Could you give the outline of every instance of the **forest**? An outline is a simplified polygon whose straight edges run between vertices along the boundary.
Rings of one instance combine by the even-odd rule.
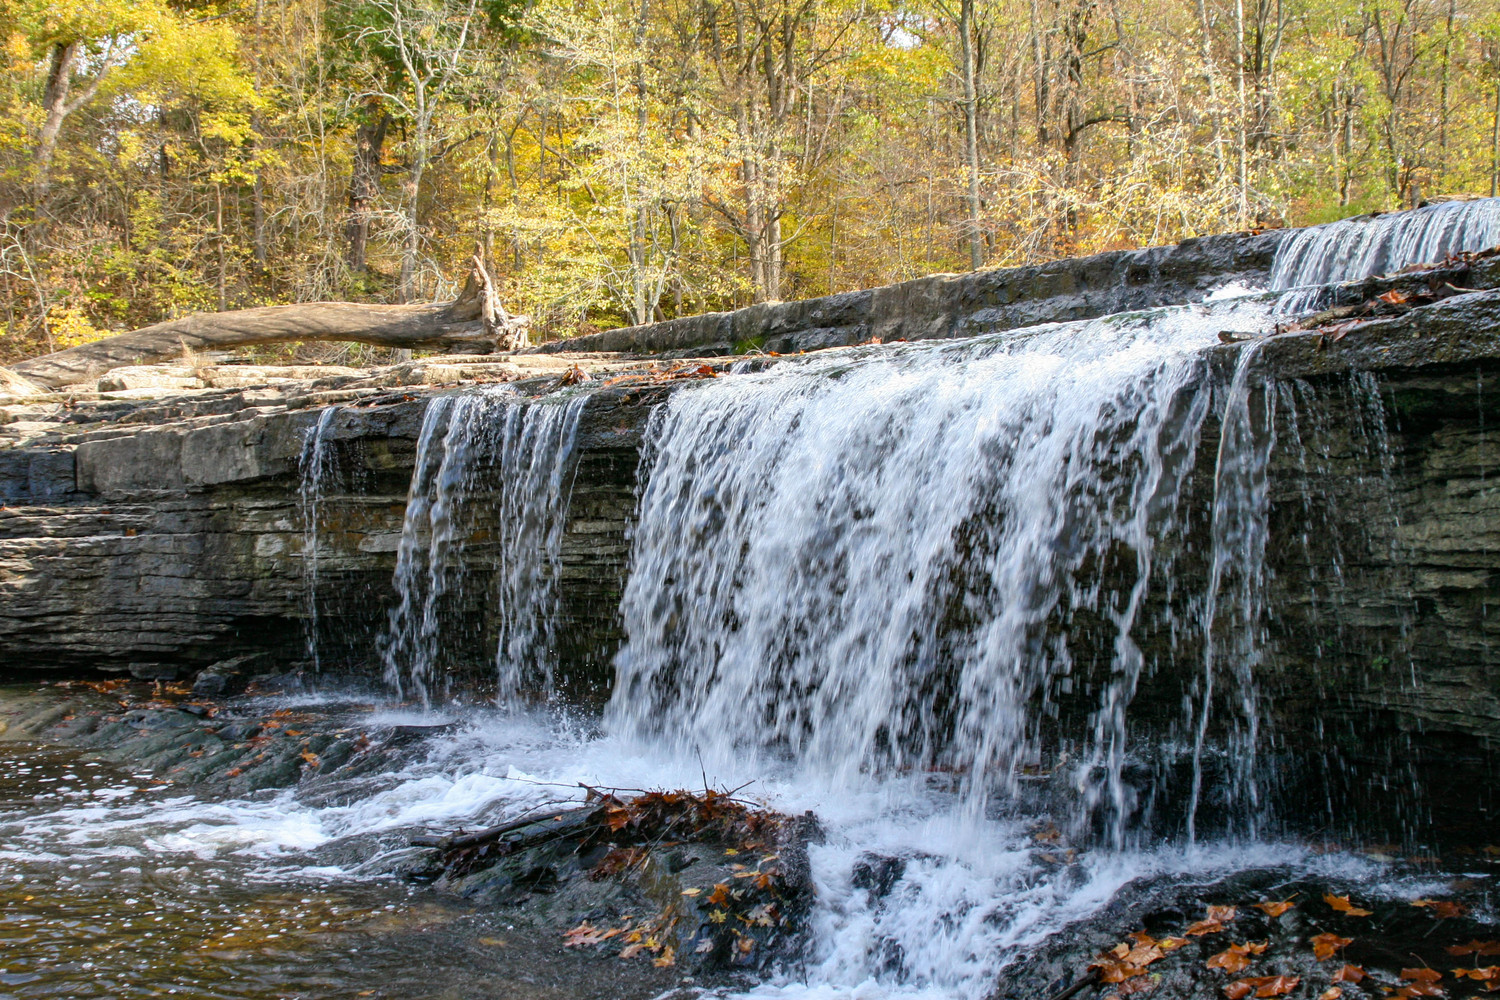
[[[190,313],[309,301],[422,302],[452,298],[480,252],[508,309],[531,316],[533,335],[546,339],[683,315],[868,287],[933,272],[1016,265],[1215,232],[1320,222],[1447,197],[1495,193],[1500,165],[1500,2],[1482,0],[231,0],[11,0],[0,6],[0,361],[52,351]]]

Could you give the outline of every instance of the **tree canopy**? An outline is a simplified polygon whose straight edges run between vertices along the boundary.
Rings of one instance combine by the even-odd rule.
[[[936,271],[1007,265],[1249,227],[1318,222],[1441,196],[1495,193],[1500,135],[1500,0],[563,0],[14,0],[0,8],[0,358],[15,358],[198,312],[331,299],[397,303],[452,299],[481,245],[504,301],[544,337],[878,284]]]

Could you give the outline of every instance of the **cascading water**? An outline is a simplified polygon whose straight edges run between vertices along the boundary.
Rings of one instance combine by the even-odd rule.
[[[493,599],[498,631],[494,657],[503,698],[550,683],[556,588],[562,536],[574,471],[574,437],[586,396],[533,402],[506,393],[479,392],[434,398],[425,411],[404,518],[393,582],[397,597],[383,649],[386,682],[402,697],[414,696],[425,705],[448,684],[442,660],[456,639],[453,617],[444,611],[472,596],[475,550],[470,536],[487,533],[495,540],[496,588]],[[499,504],[474,505],[471,494],[483,484],[499,494]]]
[[[621,607],[627,633],[609,719],[624,730],[712,751],[717,759],[754,751],[849,783],[864,773],[930,768],[963,772],[970,808],[981,811],[996,791],[1011,796],[1018,772],[1042,765],[1040,733],[1058,699],[1079,682],[1065,623],[1074,616],[1097,616],[1112,658],[1098,688],[1093,745],[1071,750],[1086,796],[1103,807],[1117,843],[1131,804],[1119,777],[1125,758],[1125,710],[1146,662],[1136,642],[1153,582],[1161,582],[1155,541],[1175,509],[1209,407],[1193,389],[1206,375],[1204,352],[1224,329],[1260,330],[1269,318],[1263,301],[1246,299],[1100,320],[954,344],[886,349],[859,359],[842,356],[714,382],[675,394],[651,426],[631,568]],[[1254,435],[1226,430],[1223,463],[1238,469]],[[1225,529],[1214,543],[1235,546],[1241,535]],[[1225,505],[1264,500],[1236,493]],[[1066,758],[1066,746],[1054,749],[1050,766]]]
[[[1271,288],[1278,291],[1303,290],[1285,297],[1279,310],[1285,313],[1307,312],[1320,306],[1325,286],[1392,272],[1413,264],[1440,261],[1455,253],[1480,251],[1500,245],[1500,199],[1489,198],[1438,204],[1411,211],[1350,219],[1296,231],[1278,247],[1271,274]]]
[[[331,406],[322,411],[316,423],[306,431],[299,463],[301,482],[299,493],[299,504],[303,528],[303,591],[305,651],[315,673],[321,670],[320,649],[319,552],[320,508],[325,490],[330,480],[337,472],[331,451],[328,447],[328,432],[339,412],[339,407]]]
[[[1250,375],[1261,342],[1250,343],[1241,350],[1227,395],[1220,430],[1211,518],[1212,545],[1208,580],[1198,610],[1202,639],[1202,674],[1194,733],[1192,789],[1185,828],[1189,843],[1197,837],[1196,819],[1205,781],[1203,763],[1219,674],[1227,668],[1233,677],[1234,726],[1227,750],[1231,776],[1225,787],[1225,797],[1243,799],[1239,812],[1248,820],[1246,833],[1253,833],[1258,814],[1254,767],[1260,721],[1255,674],[1262,642],[1261,621],[1265,550],[1267,539],[1267,493],[1266,468],[1274,438],[1275,392],[1262,392],[1262,413],[1252,414]]]

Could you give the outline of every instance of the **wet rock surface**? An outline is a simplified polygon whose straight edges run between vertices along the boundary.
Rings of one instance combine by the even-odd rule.
[[[488,904],[517,908],[517,919],[536,925],[566,923],[568,946],[596,956],[646,961],[659,968],[678,966],[695,974],[731,970],[760,972],[800,959],[805,918],[813,896],[805,848],[817,825],[810,816],[796,819],[761,810],[719,790],[627,793],[589,789],[590,805],[509,824],[502,830],[419,839],[419,845],[437,843],[426,857],[403,862],[402,871]]]
[[[1074,995],[1108,997],[1153,996],[1186,1000],[1241,1000],[1249,996],[1346,997],[1484,996],[1500,979],[1493,956],[1500,953],[1493,889],[1500,858],[1480,854],[1459,859],[1459,869],[1447,868],[1437,858],[1387,859],[1393,869],[1379,895],[1371,896],[1368,883],[1334,874],[1320,880],[1273,867],[1188,885],[1172,878],[1128,884],[1099,914],[1019,960],[999,977],[993,1000]]]

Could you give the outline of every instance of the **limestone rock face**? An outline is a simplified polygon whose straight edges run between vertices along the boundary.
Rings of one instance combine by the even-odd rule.
[[[192,367],[180,366],[153,365],[149,366],[128,366],[113,369],[97,380],[97,389],[103,393],[120,392],[132,390],[193,389],[205,388],[206,384]]]

